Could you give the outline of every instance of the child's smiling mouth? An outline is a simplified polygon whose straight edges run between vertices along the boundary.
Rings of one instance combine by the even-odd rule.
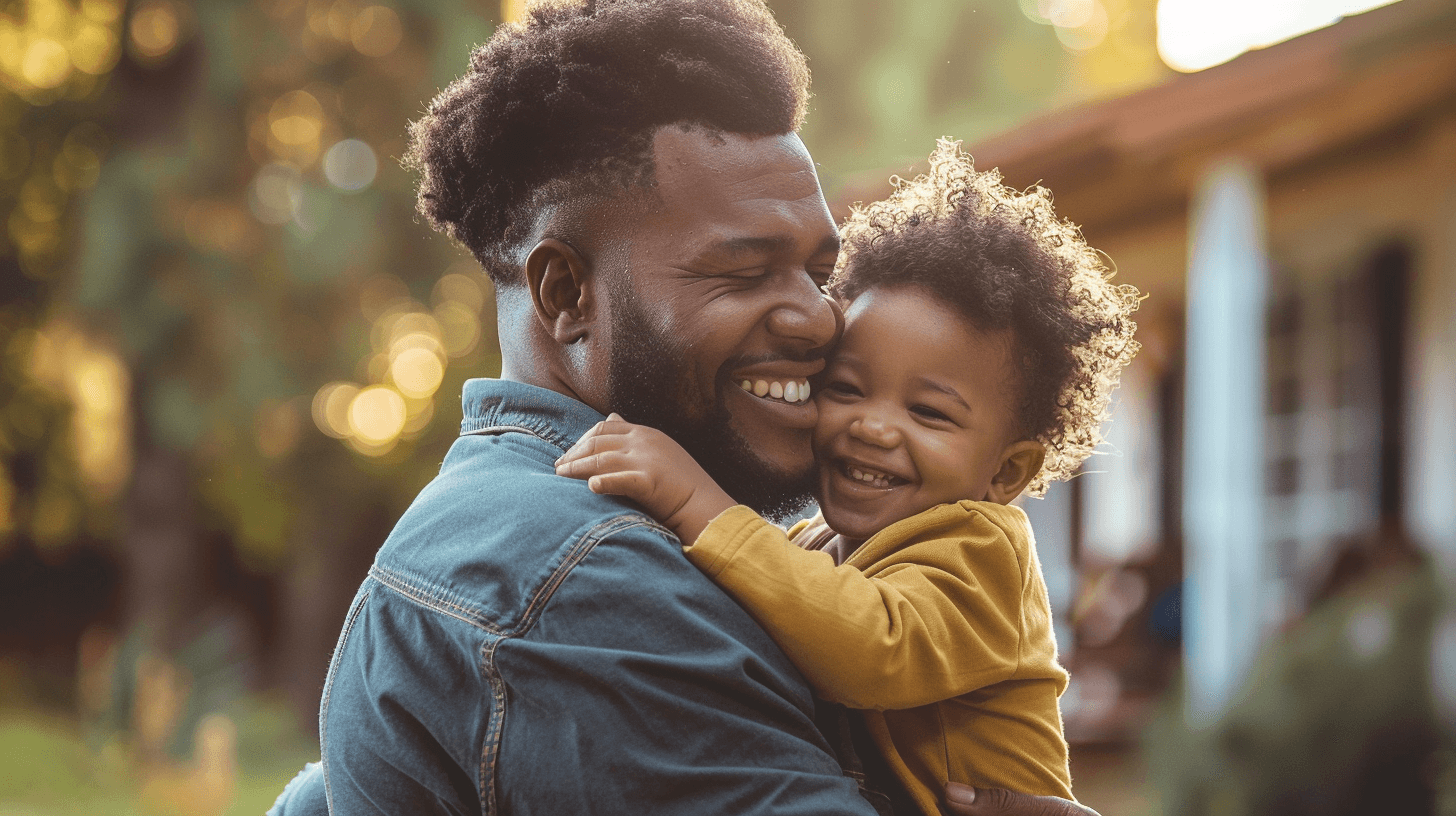
[[[910,480],[878,468],[871,467],[862,463],[841,459],[836,468],[840,474],[852,480],[856,485],[884,489],[889,489],[908,484]]]

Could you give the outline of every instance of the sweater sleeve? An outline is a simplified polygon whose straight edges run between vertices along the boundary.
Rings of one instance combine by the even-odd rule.
[[[849,565],[836,566],[830,554],[793,547],[785,533],[741,505],[721,513],[686,552],[689,559],[748,609],[825,699],[862,709],[906,709],[941,701],[1011,678],[1019,665],[1021,568],[1016,554],[1001,529],[980,516],[951,535],[913,535],[905,546],[860,569]]]

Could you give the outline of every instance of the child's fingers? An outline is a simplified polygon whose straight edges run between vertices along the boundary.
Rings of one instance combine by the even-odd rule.
[[[600,435],[609,435],[626,434],[638,426],[625,420],[618,414],[613,412],[605,419],[599,422],[594,428]]]
[[[557,460],[559,462],[587,455],[601,449],[601,441],[612,436],[621,436],[604,430],[604,423],[599,422],[590,429]]]
[[[580,452],[583,447],[591,444],[592,440],[605,436],[626,434],[634,426],[630,423],[625,422],[618,414],[613,413],[606,419],[595,424],[576,441],[558,461],[564,460]]]
[[[555,467],[557,475],[573,478],[584,479],[594,475],[627,470],[631,468],[632,464],[629,454],[621,450],[608,449],[584,453],[558,462]]]
[[[589,438],[585,437],[555,461],[557,465],[575,461],[601,453],[628,450],[630,447],[627,436],[618,434],[605,436],[599,435]]]
[[[588,486],[595,493],[634,497],[645,496],[652,486],[646,473],[639,471],[618,471],[593,475],[588,480]]]

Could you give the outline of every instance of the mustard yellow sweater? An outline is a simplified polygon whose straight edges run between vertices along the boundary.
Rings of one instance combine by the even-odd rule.
[[[860,710],[879,749],[924,812],[935,815],[945,781],[1072,798],[1067,752],[1057,702],[1068,676],[1058,663],[1047,594],[1027,517],[1019,508],[983,502],[963,501],[936,507],[880,530],[840,564],[814,546],[829,538],[821,517],[797,524],[787,534],[742,505],[725,511],[685,550],[690,560],[743,604],[765,628],[823,698]]]

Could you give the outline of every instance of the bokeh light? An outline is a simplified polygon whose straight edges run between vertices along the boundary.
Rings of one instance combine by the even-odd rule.
[[[331,185],[345,192],[356,192],[368,188],[374,181],[378,167],[377,158],[372,148],[366,143],[357,139],[345,139],[333,145],[325,154],[323,161],[323,169],[326,178]]]
[[[84,482],[101,497],[113,497],[125,482],[131,467],[130,430],[130,376],[124,363],[115,352],[92,341],[67,321],[56,321],[19,342],[29,342],[29,369],[35,381],[66,397],[73,406],[71,418],[75,462]]]
[[[133,10],[128,28],[129,42],[134,54],[143,62],[156,63],[168,57],[177,46],[181,35],[181,23],[178,6],[168,0],[143,0]]]
[[[70,58],[64,46],[55,40],[47,37],[36,37],[25,50],[21,68],[21,72],[25,80],[37,88],[53,88],[59,86],[69,75],[71,68]]]
[[[429,349],[418,347],[404,348],[390,363],[389,376],[402,395],[417,398],[431,397],[439,387],[443,379],[444,365],[438,356]]]
[[[1063,47],[1074,53],[1087,52],[1103,44],[1107,39],[1111,29],[1113,13],[1109,10],[1109,4],[1118,9],[1120,17],[1126,17],[1126,4],[1117,0],[1019,0],[1021,11],[1029,19],[1037,23],[1054,27],[1056,37]]]
[[[377,5],[371,5],[361,10],[350,23],[349,36],[354,47],[363,55],[373,57],[385,56],[395,50],[402,38],[402,27],[398,15],[389,7]]]
[[[327,435],[339,439],[346,439],[351,433],[348,416],[349,406],[360,390],[358,386],[352,383],[336,381],[325,384],[317,390],[312,402],[312,415],[317,428]]]
[[[1157,41],[1159,54],[1168,66],[1178,71],[1195,72],[1226,62],[1251,49],[1261,48],[1337,22],[1343,17],[1390,4],[1397,0],[1283,0],[1279,2],[1264,0],[1225,0],[1216,3],[1203,0],[1159,0],[1157,7]]]
[[[394,442],[403,430],[406,418],[406,407],[404,398],[395,390],[386,386],[376,385],[360,390],[348,406],[348,425],[353,437],[368,446],[383,446]]]
[[[317,99],[307,91],[297,90],[282,95],[274,103],[269,112],[269,124],[272,135],[285,144],[294,145],[305,144],[318,139],[322,126],[323,109]]]
[[[438,280],[432,291],[433,314],[439,326],[443,347],[449,357],[458,357],[470,353],[477,345],[482,335],[480,314],[486,300],[481,273],[449,272]]]
[[[69,56],[76,69],[90,75],[104,75],[113,68],[120,54],[119,39],[106,24],[89,20],[81,23],[73,39]],[[107,6],[98,3],[93,5],[104,8]]]
[[[1055,30],[1057,38],[1064,46],[1075,51],[1086,51],[1101,45],[1106,38],[1109,30],[1109,19],[1106,7],[1100,2],[1089,0],[1083,7],[1087,12],[1084,16],[1080,14],[1076,17],[1076,24],[1057,24]]]
[[[295,167],[279,163],[271,163],[260,168],[249,188],[249,205],[255,217],[264,224],[281,225],[292,219],[299,205],[302,195],[301,175]]]

